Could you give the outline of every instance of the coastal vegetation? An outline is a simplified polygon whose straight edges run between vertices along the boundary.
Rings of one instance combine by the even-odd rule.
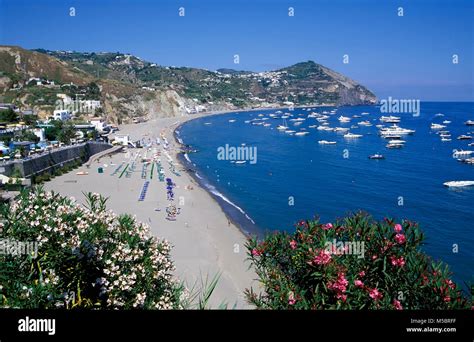
[[[409,309],[413,310],[424,309],[468,309],[469,305],[461,289],[450,278],[448,267],[441,262],[435,262],[421,250],[424,236],[416,223],[408,221],[398,223],[390,219],[376,221],[366,214],[359,213],[333,223],[322,223],[317,220],[300,221],[294,233],[278,232],[262,240],[250,239],[247,245],[249,258],[262,284],[264,291],[257,295],[251,288],[246,291],[247,299],[259,309],[391,309],[396,310]]]
[[[87,193],[87,206],[79,205],[72,199],[44,191],[38,187],[28,192],[24,191],[12,204],[4,204],[0,209],[0,238],[4,248],[8,240],[8,253],[0,253],[0,306],[6,308],[38,308],[141,309],[177,309],[187,306],[187,291],[172,275],[174,268],[170,255],[171,246],[168,242],[151,236],[148,226],[137,221],[130,215],[116,215],[106,209],[106,199],[100,195]],[[21,243],[31,243],[34,248],[19,248]]]

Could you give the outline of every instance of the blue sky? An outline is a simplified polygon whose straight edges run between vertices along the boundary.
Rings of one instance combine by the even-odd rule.
[[[313,60],[355,79],[376,93],[379,98],[394,97],[446,101],[474,101],[474,58],[473,54],[474,18],[474,0],[411,0],[407,1],[375,0],[184,0],[0,0],[0,44],[56,50],[99,51],[117,51],[134,54],[144,59],[164,65],[201,67],[212,70],[222,67],[258,71],[274,69],[307,60]],[[178,16],[178,7],[185,7],[185,17]],[[452,54],[459,55],[459,64],[452,64]],[[397,16],[397,7],[403,7],[404,17]],[[343,64],[343,54],[349,54],[349,64]],[[70,6],[75,8],[76,17],[69,16]],[[288,7],[294,7],[294,17],[288,16]],[[234,54],[240,55],[240,64],[234,64]]]

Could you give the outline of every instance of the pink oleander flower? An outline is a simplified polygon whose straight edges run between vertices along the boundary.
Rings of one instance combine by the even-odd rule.
[[[322,229],[326,230],[334,228],[333,227],[332,223],[327,223],[323,225],[322,228]]]
[[[314,263],[312,264],[323,265],[324,265],[330,262],[331,258],[331,255],[329,251],[322,249],[324,250],[320,250],[318,255],[315,256],[312,262]]]
[[[396,233],[395,240],[398,244],[402,244],[406,242],[406,238],[404,234],[402,234],[398,233],[397,235]]]
[[[296,302],[296,298],[295,300],[293,291],[290,291],[288,295],[288,304],[290,305],[294,305]]]
[[[362,277],[366,276],[365,275],[365,271],[361,271],[360,273],[359,271],[359,276]]]
[[[403,308],[400,302],[401,301],[399,301],[395,299],[393,301],[393,305],[396,310],[403,310]]]
[[[450,302],[451,300],[450,296],[447,296],[443,298],[443,301],[446,302]]]
[[[345,292],[346,292],[348,281],[345,277],[345,273],[342,272],[338,274],[338,277],[336,281],[335,282],[331,282],[328,284],[328,288],[336,291],[337,292],[341,294]]]
[[[451,281],[453,280],[447,279],[446,278],[445,282],[448,286],[451,289],[455,289],[456,287],[456,285]]]
[[[295,240],[291,240],[293,241],[290,241],[290,247],[293,251],[294,250],[297,248],[297,242]]]
[[[360,280],[355,280],[354,283],[356,287],[361,287],[361,289],[364,285],[364,283]]]
[[[395,224],[394,229],[394,230],[396,233],[400,233],[402,230],[402,226],[399,224]]]
[[[373,255],[372,258],[372,260],[375,260],[379,257],[377,255]]]
[[[383,298],[383,294],[382,293],[377,290],[379,289],[374,288],[369,290],[369,296],[375,301],[377,301]]]
[[[397,258],[396,258],[392,256],[391,259],[391,264],[394,266],[403,267],[405,265],[405,261],[403,257]]]
[[[258,249],[254,248],[253,250],[252,248],[251,254],[254,256],[260,256],[261,254],[261,253]]]
[[[345,294],[338,293],[336,296],[337,299],[340,299],[344,302],[346,302],[347,298],[347,295]]]

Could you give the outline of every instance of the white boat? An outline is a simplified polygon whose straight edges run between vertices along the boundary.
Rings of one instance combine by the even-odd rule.
[[[446,127],[447,126],[435,123],[432,123],[431,125],[431,129],[442,129]]]
[[[311,125],[309,126],[307,127],[309,128],[317,128],[317,125]]]
[[[332,145],[336,144],[336,141],[335,141],[320,140],[319,139],[318,144],[327,145]]]
[[[444,138],[444,137],[440,140],[443,142],[449,142],[453,140],[449,138]]]
[[[302,122],[298,121],[299,122],[294,122],[293,126],[294,124],[294,126],[298,126],[302,124]]]
[[[252,120],[246,120],[243,122],[248,123],[252,122],[250,121]]]
[[[472,126],[474,125],[474,120],[467,120],[465,123],[465,125]]]
[[[398,135],[407,135],[415,133],[415,130],[407,129],[400,127],[397,125],[395,124],[389,127],[380,129],[380,133],[382,137],[389,135],[389,136]]]
[[[403,143],[390,143],[385,146],[390,149],[401,148],[404,146]]]
[[[399,123],[400,121],[400,117],[392,116],[383,116],[378,119],[382,122],[391,123]]]
[[[474,153],[474,151],[468,150],[455,150],[453,154],[453,158],[469,156]]]
[[[404,140],[395,139],[394,140],[390,140],[389,139],[388,144],[403,144],[407,142]]]
[[[449,181],[442,184],[448,187],[459,187],[474,186],[474,181]]]
[[[285,133],[290,134],[292,134],[296,132],[297,131],[291,130],[286,130]]]
[[[364,135],[349,133],[348,133],[344,135],[344,138],[354,139],[355,138],[359,138],[363,136]]]
[[[283,118],[283,123],[282,125],[278,125],[277,128],[277,130],[284,131],[286,131],[288,128],[287,121],[286,123],[286,118]]]
[[[452,122],[448,120],[444,120],[443,123],[444,124],[449,124]]]
[[[434,116],[437,117],[444,117],[444,114],[440,113],[438,113]]]
[[[230,119],[229,122],[232,123],[237,121],[234,119]]]
[[[335,130],[333,131],[338,132],[345,132],[349,131],[349,128],[337,127],[333,129]]]
[[[304,136],[309,134],[309,132],[303,131],[302,132],[298,132],[293,135],[297,136]]]
[[[368,121],[360,121],[362,122],[358,122],[358,125],[362,126],[366,126],[369,127],[373,125]]]
[[[372,159],[384,159],[386,158],[382,155],[377,153],[378,154],[371,155],[367,158]]]
[[[350,122],[351,120],[351,118],[347,117],[341,115],[338,119],[340,122]]]
[[[265,127],[268,127],[272,125],[268,123],[266,123],[262,125]]]
[[[456,139],[461,140],[471,140],[472,138],[472,136],[466,135],[461,135]]]
[[[362,112],[361,115],[369,115],[369,113],[367,112]]]

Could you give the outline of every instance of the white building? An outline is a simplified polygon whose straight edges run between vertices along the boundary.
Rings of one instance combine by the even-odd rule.
[[[131,142],[130,140],[130,136],[128,135],[118,135],[116,136],[115,137],[115,143],[120,145],[127,146]]]
[[[102,132],[109,127],[107,123],[102,119],[95,119],[97,120],[92,120],[91,119],[90,124],[93,125],[98,132]]]
[[[45,129],[43,128],[34,128],[30,130],[32,131],[32,133],[36,135],[39,139],[40,141],[44,141],[46,140],[45,133]]]
[[[70,119],[71,117],[71,112],[66,110],[54,110],[53,115],[53,119],[56,120],[65,121]]]

